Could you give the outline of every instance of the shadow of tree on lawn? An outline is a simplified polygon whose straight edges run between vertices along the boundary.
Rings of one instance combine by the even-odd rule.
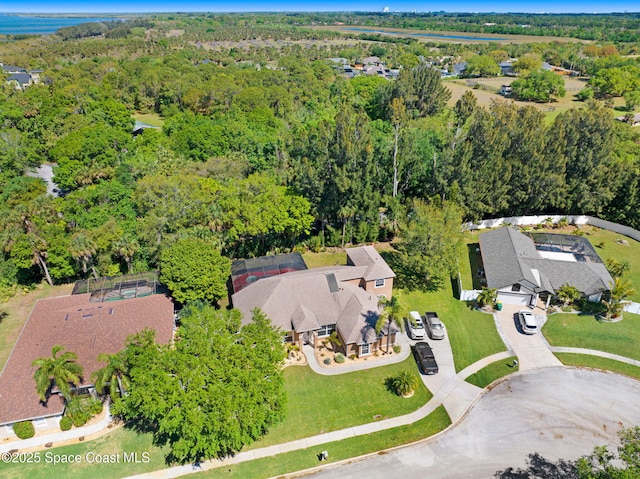
[[[497,471],[493,477],[500,479],[579,479],[576,467],[575,462],[562,459],[554,462],[545,458],[538,453],[530,453],[527,462],[527,467],[515,469],[510,467],[502,471]]]

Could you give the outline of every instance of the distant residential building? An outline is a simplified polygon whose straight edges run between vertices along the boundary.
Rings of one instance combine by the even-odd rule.
[[[22,90],[31,85],[40,83],[41,79],[40,76],[43,71],[41,70],[32,70],[28,71],[24,68],[13,65],[6,65],[0,62],[0,68],[2,68],[3,72],[8,75],[6,82],[9,85],[13,85],[16,90]]]

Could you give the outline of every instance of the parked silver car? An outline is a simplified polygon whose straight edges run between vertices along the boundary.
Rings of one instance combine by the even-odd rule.
[[[433,312],[426,312],[425,315],[426,320],[425,324],[429,332],[430,337],[435,340],[439,340],[444,339],[445,335],[445,328],[443,324],[438,317],[437,313]]]
[[[538,332],[538,327],[533,314],[527,310],[522,310],[518,312],[518,319],[523,333],[528,334],[534,334]]]

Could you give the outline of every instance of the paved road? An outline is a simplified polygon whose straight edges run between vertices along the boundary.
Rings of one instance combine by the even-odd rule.
[[[590,452],[595,445],[616,443],[616,433],[620,428],[640,424],[640,382],[614,374],[566,368],[550,368],[517,373],[484,395],[461,422],[447,433],[427,441],[352,463],[333,466],[306,477],[317,479],[339,478],[344,479],[387,479],[392,476],[407,479],[436,478],[440,479],[491,478],[498,471],[511,467],[524,467],[529,454],[537,452],[549,460],[574,459]]]

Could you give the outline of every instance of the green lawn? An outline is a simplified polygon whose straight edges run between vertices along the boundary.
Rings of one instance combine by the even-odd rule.
[[[568,366],[586,367],[611,371],[640,380],[640,367],[639,367],[622,362],[596,356],[568,353],[554,353],[562,363]]]
[[[552,346],[578,347],[598,350],[608,352],[635,359],[640,360],[640,319],[640,315],[625,313],[622,321],[615,323],[602,322],[589,315],[584,315],[561,313],[557,313],[550,316],[543,328],[543,333]]]
[[[412,398],[404,399],[387,390],[384,384],[386,378],[406,370],[418,376],[417,366],[411,355],[403,363],[375,368],[362,371],[332,376],[325,376],[314,373],[310,368],[293,366],[284,370],[288,399],[287,416],[284,422],[274,426],[264,438],[249,447],[258,448],[380,420],[409,413],[424,405],[432,396],[421,381],[418,389]]]
[[[458,372],[482,358],[506,350],[505,346],[497,332],[492,315],[480,312],[471,308],[465,303],[454,298],[450,284],[441,290],[434,292],[412,291],[403,291],[399,292],[408,308],[419,312],[423,314],[427,311],[435,311],[446,326],[453,352],[456,371]]]
[[[165,120],[157,114],[153,113],[149,113],[147,114],[134,114],[133,116],[134,120],[136,120],[150,125],[155,126],[162,128]]]
[[[119,428],[109,434],[88,442],[37,452],[40,459],[40,464],[5,464],[0,461],[0,477],[14,479],[52,477],[81,479],[110,478],[118,478],[164,468],[165,464],[165,458],[168,448],[159,448],[152,445],[152,439],[150,434],[139,434],[127,429]],[[80,455],[80,462],[76,464],[57,464],[53,465],[50,461],[55,457],[67,457]],[[135,452],[139,461],[146,460],[142,453],[148,453],[148,462],[126,462],[124,456],[125,451],[128,455]],[[109,455],[110,463],[97,463],[105,455]]]
[[[466,381],[481,388],[485,388],[494,381],[515,372],[519,371],[519,365],[512,366],[515,356],[511,356],[511,357],[494,362],[485,367],[467,378]]]
[[[343,249],[342,251],[337,251],[314,253],[309,251],[302,254],[302,256],[309,269],[326,266],[345,265],[347,258],[346,253]]]
[[[480,231],[476,230],[474,231],[468,231],[464,233],[465,247],[459,259],[459,267],[463,288],[466,290],[481,289],[480,279],[477,274],[481,261],[480,253],[475,250],[479,247],[479,237]]]
[[[359,436],[314,447],[247,462],[236,465],[223,467],[197,474],[196,478],[221,479],[262,479],[311,468],[319,465],[318,454],[325,449],[329,456],[325,464],[339,461],[414,442],[431,436],[443,430],[451,424],[450,418],[443,406],[439,406],[433,413],[411,425],[399,427],[363,436]]]

